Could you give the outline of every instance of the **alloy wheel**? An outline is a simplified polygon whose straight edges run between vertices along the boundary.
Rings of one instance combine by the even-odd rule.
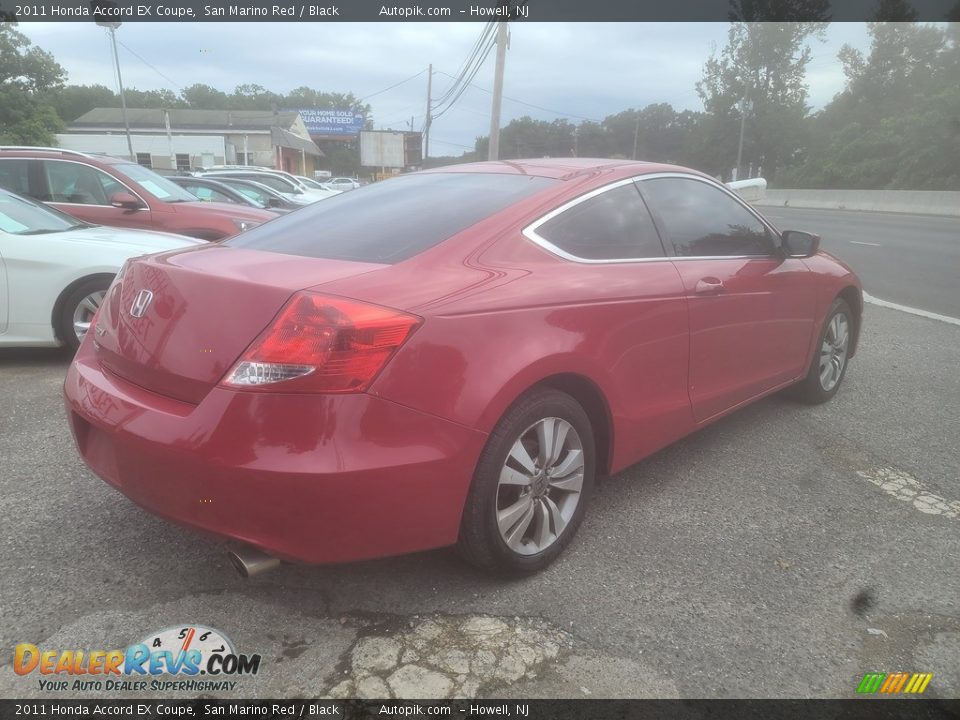
[[[828,392],[834,388],[840,380],[846,363],[849,340],[849,325],[846,315],[838,311],[829,321],[821,348],[819,366],[820,385],[824,391]]]
[[[106,294],[106,290],[101,290],[89,294],[80,301],[74,310],[73,317],[73,329],[78,341],[82,341],[84,337],[90,328],[92,321]]]
[[[580,501],[584,478],[584,461],[582,441],[572,424],[558,417],[547,417],[540,420],[526,429],[513,444],[500,473],[497,495],[497,522],[501,538],[512,551],[522,555],[531,555],[541,552],[552,545],[562,536]]]

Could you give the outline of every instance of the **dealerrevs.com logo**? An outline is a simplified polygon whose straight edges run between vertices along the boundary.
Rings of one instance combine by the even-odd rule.
[[[245,675],[257,675],[261,660],[260,654],[245,655],[237,653],[232,642],[222,632],[198,625],[186,625],[161,630],[122,650],[42,649],[30,643],[17,644],[14,651],[14,670],[17,675],[26,676],[38,674],[39,689],[49,691],[142,691],[147,690],[172,691],[233,691],[239,683],[232,678]],[[160,678],[169,675],[179,679]]]

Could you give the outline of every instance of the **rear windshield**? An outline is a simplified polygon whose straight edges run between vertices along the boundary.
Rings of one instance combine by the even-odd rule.
[[[464,229],[522,199],[556,184],[558,180],[519,175],[468,173],[427,173],[397,177],[319,201],[226,241],[227,245],[310,257],[378,263],[396,263],[423,252]]]

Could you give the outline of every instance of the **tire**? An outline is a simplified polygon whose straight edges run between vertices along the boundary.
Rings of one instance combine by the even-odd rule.
[[[583,518],[592,491],[596,465],[594,437],[589,417],[579,403],[567,394],[554,389],[544,388],[531,391],[513,404],[494,428],[480,457],[464,509],[457,548],[460,556],[475,566],[502,574],[515,576],[535,573],[548,566],[572,540]],[[561,441],[551,458],[540,452],[543,437]],[[548,472],[541,471],[545,459]]]
[[[836,298],[827,314],[807,376],[795,387],[793,395],[799,400],[811,404],[819,404],[830,400],[838,391],[849,363],[849,353],[852,334],[855,327],[853,314],[848,303],[843,298]],[[827,364],[832,370],[827,374]],[[839,339],[835,338],[839,330],[840,335]]]
[[[104,277],[86,280],[69,292],[63,300],[57,319],[56,332],[61,341],[74,353],[77,349],[86,331],[84,325],[88,329],[93,316],[103,299],[113,279]]]

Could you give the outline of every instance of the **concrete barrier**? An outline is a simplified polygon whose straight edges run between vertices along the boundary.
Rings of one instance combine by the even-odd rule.
[[[729,182],[726,186],[739,194],[742,198],[748,202],[758,204],[764,198],[767,186],[767,181],[762,178],[754,178],[745,180]]]
[[[857,210],[861,211],[907,213],[960,217],[960,191],[906,191],[884,190],[823,190],[767,189],[762,198],[751,201],[758,206],[770,206],[823,209]]]

